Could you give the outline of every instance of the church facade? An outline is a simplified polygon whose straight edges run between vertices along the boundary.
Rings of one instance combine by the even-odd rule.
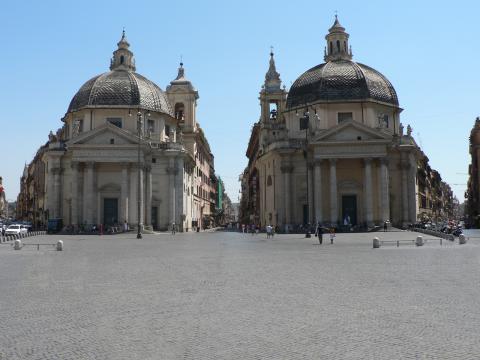
[[[346,225],[350,228],[368,228],[389,221],[398,227],[418,221],[419,203],[417,174],[421,158],[425,157],[413,138],[410,125],[405,130],[400,120],[401,108],[394,88],[385,76],[369,66],[354,62],[348,34],[336,18],[326,37],[325,62],[306,71],[296,80],[288,91],[281,84],[280,74],[276,70],[273,51],[270,58],[270,65],[259,96],[261,111],[260,120],[254,124],[246,154],[249,160],[248,165],[241,177],[242,185],[242,221],[264,226],[270,224],[286,230],[300,225],[321,223],[339,227]]]
[[[154,83],[136,72],[135,61],[124,32],[111,61],[110,71],[94,77],[86,82],[74,96],[63,119],[63,126],[56,134],[50,133],[49,140],[42,150],[40,160],[44,166],[43,206],[41,210],[45,219],[60,218],[74,229],[101,224],[110,226],[127,223],[132,228],[140,224],[140,228],[155,229],[168,229],[174,222],[178,230],[187,231],[202,224],[202,217],[209,215],[211,207],[210,178],[214,176],[213,156],[206,138],[196,118],[198,93],[186,76],[181,62],[176,80],[172,80],[165,93]],[[200,171],[204,177],[199,179]]]

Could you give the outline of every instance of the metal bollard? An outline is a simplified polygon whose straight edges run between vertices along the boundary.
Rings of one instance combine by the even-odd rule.
[[[380,248],[380,242],[378,237],[374,237],[373,240],[373,246],[374,250],[376,248]]]
[[[15,240],[14,245],[14,250],[21,250],[22,246],[21,240],[17,240],[19,239]]]
[[[56,244],[56,250],[58,251],[62,251],[63,249],[63,242],[62,240],[58,240]]]
[[[459,237],[459,244],[466,244],[466,239],[464,234],[460,234]]]
[[[417,236],[415,243],[416,246],[423,246],[424,244],[424,242],[422,236]]]

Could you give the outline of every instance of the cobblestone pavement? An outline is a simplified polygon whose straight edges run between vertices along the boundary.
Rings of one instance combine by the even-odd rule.
[[[46,236],[25,239],[26,243],[65,241],[65,251],[59,252],[45,246],[38,251],[33,245],[16,252],[10,245],[0,244],[0,359],[116,359],[451,359],[480,359],[480,266],[480,238],[463,245],[433,241],[420,248],[407,244],[385,244],[379,249],[372,249],[372,234],[338,234],[334,244],[317,245],[315,239],[306,239],[299,235],[279,235],[267,240],[264,235],[245,235],[234,233],[175,234],[146,235],[142,240],[135,239],[135,234],[111,236]],[[381,239],[412,239],[418,234],[407,232],[377,233]]]

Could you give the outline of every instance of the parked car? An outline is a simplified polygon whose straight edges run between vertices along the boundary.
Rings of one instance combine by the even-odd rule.
[[[27,230],[27,232],[33,231],[32,230],[32,225],[28,224],[22,224],[24,225],[20,225]]]
[[[16,235],[23,234],[27,233],[27,229],[22,226],[23,225],[17,224],[13,224],[8,227],[5,232],[5,235]]]

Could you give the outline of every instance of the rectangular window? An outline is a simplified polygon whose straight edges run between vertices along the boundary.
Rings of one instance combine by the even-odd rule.
[[[339,124],[346,121],[352,121],[353,119],[353,113],[351,112],[339,112],[338,115],[338,124]]]
[[[155,124],[154,120],[148,119],[147,122],[147,132],[154,133],[155,128]]]
[[[106,119],[109,123],[116,126],[120,128],[122,128],[122,118],[112,117],[110,117]]]
[[[390,127],[389,126],[389,118],[387,114],[384,114],[383,117],[383,126],[386,128]]]
[[[165,136],[169,136],[170,134],[170,126],[166,124],[165,125]]]

